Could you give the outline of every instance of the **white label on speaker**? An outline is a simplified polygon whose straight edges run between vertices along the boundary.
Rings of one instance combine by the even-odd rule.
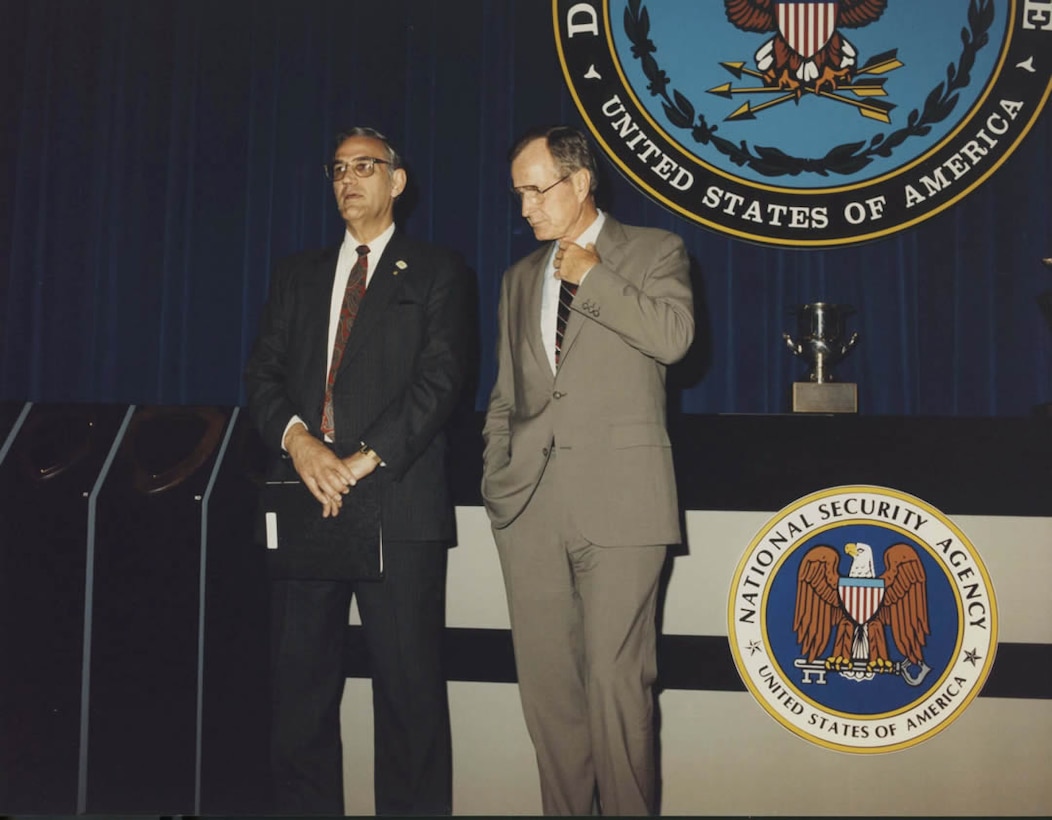
[[[266,542],[267,549],[278,549],[277,515],[275,512],[266,512],[265,517]]]

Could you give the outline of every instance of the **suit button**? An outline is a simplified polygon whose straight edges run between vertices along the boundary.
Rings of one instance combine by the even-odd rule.
[[[546,447],[542,449],[542,454],[546,457],[548,456],[549,452],[549,448]]]
[[[566,394],[562,392],[558,391],[556,391],[552,394],[554,399],[558,400],[565,396]]]

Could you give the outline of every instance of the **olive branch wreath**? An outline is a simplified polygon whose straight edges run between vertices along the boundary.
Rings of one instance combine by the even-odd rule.
[[[798,175],[804,171],[825,176],[832,174],[849,175],[859,171],[871,162],[874,156],[889,157],[894,149],[910,138],[928,135],[933,124],[943,121],[953,111],[959,100],[958,91],[968,86],[976,55],[989,41],[988,33],[994,18],[993,0],[969,0],[968,27],[961,30],[962,50],[957,63],[947,65],[947,77],[929,92],[922,110],[914,109],[908,116],[906,125],[887,136],[879,132],[869,140],[842,144],[834,147],[821,158],[796,157],[770,146],[751,146],[744,140],[737,144],[716,135],[717,125],[708,125],[704,114],[698,114],[696,125],[694,104],[683,94],[673,87],[670,97],[668,89],[671,80],[655,59],[657,48],[649,36],[650,26],[649,14],[641,0],[628,0],[624,15],[624,30],[632,45],[631,54],[641,62],[651,96],[660,97],[666,115],[675,128],[690,129],[692,138],[703,145],[709,144],[739,167],[746,166],[764,176]],[[873,58],[872,62],[887,56],[890,52]]]

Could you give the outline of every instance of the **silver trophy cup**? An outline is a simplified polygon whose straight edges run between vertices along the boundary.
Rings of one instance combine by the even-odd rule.
[[[855,312],[853,307],[822,302],[815,302],[798,306],[794,311],[797,318],[797,330],[796,341],[788,332],[782,335],[789,349],[809,363],[808,382],[793,384],[793,412],[857,412],[857,386],[853,383],[835,383],[832,367],[844,359],[855,346],[860,335],[856,332],[846,339],[845,317]]]
[[[797,342],[787,333],[782,334],[789,349],[796,355],[806,360],[811,365],[808,377],[810,382],[821,384],[835,380],[830,367],[844,359],[857,343],[859,333],[855,333],[844,342],[845,329],[844,322],[845,317],[855,312],[851,306],[816,302],[802,305],[795,309],[797,317]]]

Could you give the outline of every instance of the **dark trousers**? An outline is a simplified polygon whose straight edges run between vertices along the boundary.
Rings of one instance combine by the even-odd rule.
[[[441,662],[447,549],[435,543],[384,542],[384,580],[375,582],[281,580],[272,585],[273,730],[271,751],[276,809],[280,814],[344,814],[339,708],[345,681],[343,661],[351,598],[356,595],[372,669],[374,724],[374,785],[376,814],[450,814],[452,801],[451,745],[446,684]],[[348,742],[362,742],[362,738],[346,738]]]

